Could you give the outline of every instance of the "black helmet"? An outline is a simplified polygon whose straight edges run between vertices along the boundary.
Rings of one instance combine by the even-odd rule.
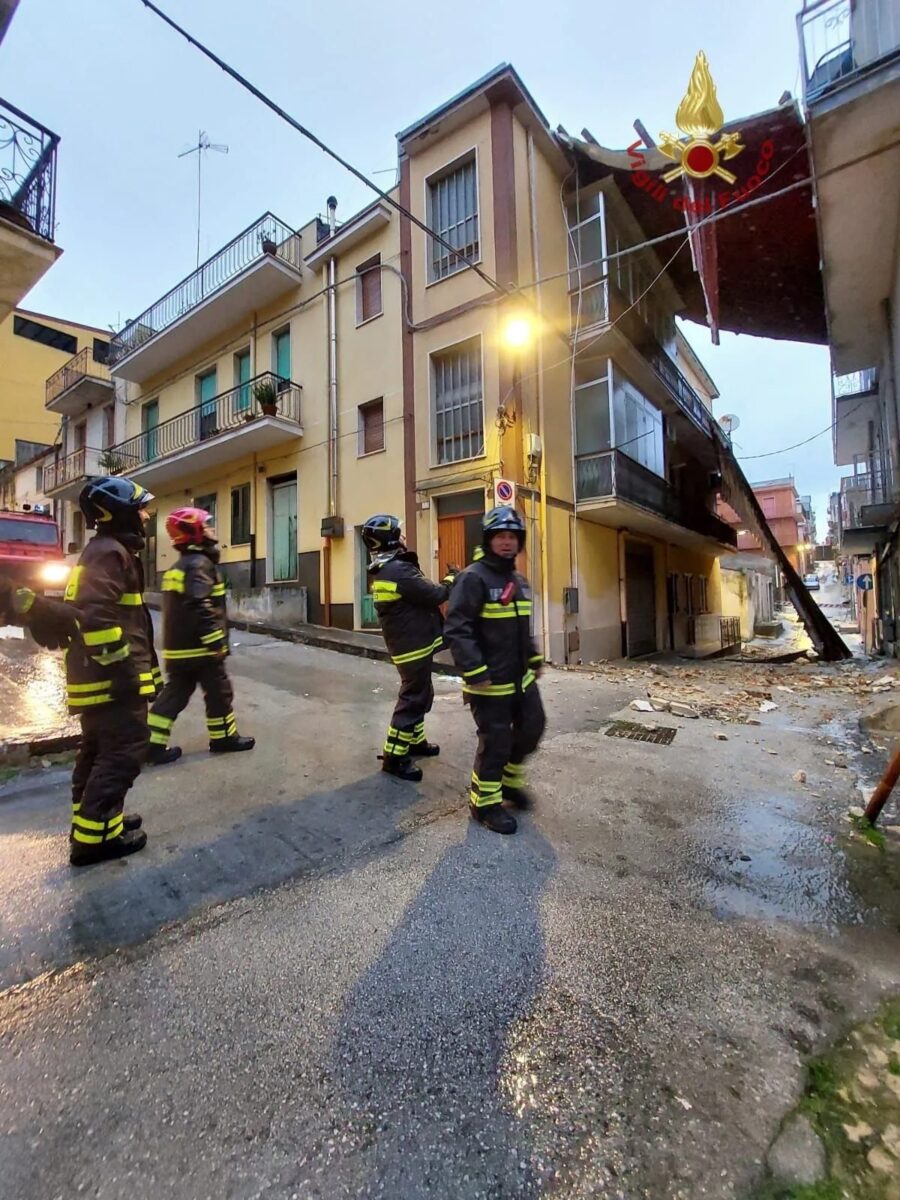
[[[361,534],[363,542],[372,553],[398,548],[401,544],[401,526],[398,517],[386,514],[378,514],[369,518],[362,527]]]
[[[153,500],[155,496],[140,485],[125,477],[112,476],[92,478],[84,487],[79,497],[79,505],[85,517],[88,528],[102,526],[127,532],[141,532],[141,524],[137,514]]]
[[[508,506],[497,506],[484,515],[482,523],[483,533],[483,545],[485,549],[489,549],[489,543],[492,536],[499,532],[508,531],[516,533],[519,543],[519,550],[523,549],[525,544],[526,532],[524,521],[516,510]]]

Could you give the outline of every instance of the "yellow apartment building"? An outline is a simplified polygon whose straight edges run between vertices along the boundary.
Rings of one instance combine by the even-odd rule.
[[[651,248],[628,252],[645,238],[628,199],[614,178],[583,177],[577,159],[550,127],[513,68],[505,64],[399,134],[399,186],[384,199],[341,223],[330,197],[326,215],[297,228],[267,212],[115,335],[110,346],[111,378],[119,389],[125,430],[104,459],[107,469],[133,474],[157,495],[157,534],[148,551],[148,572],[156,578],[172,561],[161,522],[179,504],[198,503],[216,514],[225,572],[233,591],[318,623],[361,629],[374,622],[358,528],[373,511],[398,512],[427,572],[436,578],[450,562],[464,566],[480,538],[480,515],[496,502],[498,480],[511,485],[530,534],[522,565],[535,585],[535,630],[553,661],[588,661],[671,648],[699,653],[724,645],[717,557],[734,548],[734,533],[714,515],[719,450],[711,410],[716,388],[674,323],[682,298]]]

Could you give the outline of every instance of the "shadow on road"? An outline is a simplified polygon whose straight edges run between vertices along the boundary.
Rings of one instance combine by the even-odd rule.
[[[504,1077],[504,1046],[510,1026],[529,1011],[543,979],[545,956],[539,903],[557,862],[553,849],[527,819],[516,838],[497,837],[470,822],[464,840],[444,855],[407,911],[377,961],[363,976],[348,999],[332,1051],[332,1069],[337,1087],[335,1129],[355,1160],[354,1194],[386,1196],[395,1200],[442,1195],[458,1197],[526,1197],[538,1194],[538,1176],[528,1148],[527,1129],[511,1112],[510,1099],[518,1084]]]
[[[449,811],[461,803],[456,785],[431,785],[427,802],[418,788],[397,782],[378,771],[341,787],[262,807],[201,844],[178,845],[179,833],[154,835],[148,850],[126,861],[75,871],[62,861],[65,852],[55,838],[46,842],[53,864],[40,878],[40,885],[28,899],[29,910],[16,925],[15,939],[0,938],[0,988],[22,982],[51,967],[58,967],[144,941],[166,925],[215,904],[276,886],[308,871],[342,864],[343,860],[369,852],[379,853],[399,838],[422,810]],[[23,824],[30,825],[36,816],[29,809]],[[434,792],[443,798],[435,805]]]

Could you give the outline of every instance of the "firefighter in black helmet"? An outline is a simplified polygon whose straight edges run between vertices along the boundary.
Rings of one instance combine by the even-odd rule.
[[[125,856],[143,849],[147,839],[139,816],[124,816],[125,795],[140,772],[148,748],[147,708],[162,682],[154,646],[151,618],[143,599],[144,577],[139,555],[145,543],[144,528],[152,495],[138,484],[124,477],[91,479],[78,499],[89,528],[98,530],[83,551],[66,588],[65,601],[74,607],[80,631],[69,647],[66,663],[69,710],[81,717],[82,739],[72,777],[73,803],[70,849],[70,863],[79,866]]]
[[[406,548],[398,518],[380,513],[368,519],[362,528],[362,538],[370,554],[369,573],[374,577],[371,589],[386,645],[401,678],[400,691],[383,748],[382,765],[384,770],[404,780],[417,781],[422,778],[421,768],[411,761],[415,757],[429,757],[439,754],[439,746],[428,742],[424,730],[424,719],[433,704],[432,657],[442,646],[440,606],[447,600],[452,577],[437,585],[428,580],[420,569],[417,555]]]
[[[546,722],[537,683],[543,660],[530,634],[532,605],[529,583],[515,571],[515,561],[525,542],[525,525],[519,514],[510,507],[496,507],[483,517],[483,554],[458,575],[449,600],[444,636],[463,675],[464,698],[471,706],[479,734],[470,790],[470,814],[493,831],[511,835],[517,827],[514,817],[501,806],[505,799],[521,810],[531,805],[525,786],[524,759],[537,748]]]

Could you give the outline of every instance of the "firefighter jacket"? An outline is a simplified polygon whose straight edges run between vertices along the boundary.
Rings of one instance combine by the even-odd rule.
[[[86,546],[72,572],[65,591],[65,602],[75,607],[79,631],[66,653],[67,691],[70,712],[81,712],[100,705],[143,698],[151,701],[163,683],[154,646],[152,621],[143,597],[144,582],[143,567],[134,547],[143,545],[143,539],[135,536],[97,533]]]
[[[184,662],[196,662],[228,652],[226,604],[226,588],[216,566],[217,551],[211,547],[191,546],[184,550],[174,566],[165,572],[162,580],[163,600],[163,658],[170,667]]]
[[[487,551],[458,575],[452,589],[443,633],[456,664],[463,672],[463,692],[471,692],[473,684],[481,685],[489,681],[491,687],[478,693],[502,696],[514,695],[535,682],[535,670],[543,660],[531,635],[532,600],[529,586],[524,577],[514,571],[514,561],[501,559]]]
[[[440,606],[448,599],[449,589],[445,584],[435,584],[426,578],[420,569],[417,555],[413,551],[402,550],[387,557],[376,556],[369,571],[374,576],[371,591],[387,648],[395,665],[400,666],[421,660],[440,650],[443,645]]]

